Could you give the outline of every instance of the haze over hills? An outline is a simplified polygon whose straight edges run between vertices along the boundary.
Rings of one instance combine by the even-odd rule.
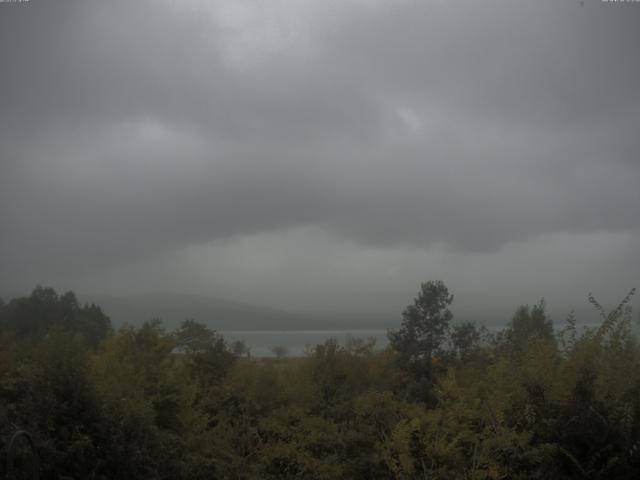
[[[96,293],[77,293],[81,303],[96,303],[111,318],[113,326],[118,327],[126,323],[136,325],[153,318],[160,318],[167,329],[172,329],[185,319],[191,318],[203,323],[216,330],[231,331],[334,330],[356,330],[397,328],[401,322],[402,306],[382,311],[343,312],[335,311],[327,312],[307,311],[258,305],[210,296],[180,293],[155,292],[151,293],[114,295]],[[495,305],[490,308],[483,308],[468,301],[456,298],[452,307],[455,322],[471,321],[491,328],[500,328],[507,324],[518,304]],[[570,306],[557,305],[553,302],[548,303],[549,312],[556,328],[564,328],[567,313],[573,308],[579,325],[594,325],[601,321],[597,313],[586,300]],[[0,296],[6,303],[12,299],[29,295],[29,291],[20,292],[2,291]],[[615,307],[615,303],[606,303],[607,310]],[[636,313],[635,319],[640,322],[640,316]],[[57,288],[60,293],[66,290]]]
[[[385,312],[367,313],[308,312],[262,306],[209,296],[177,293],[149,293],[132,295],[78,294],[80,301],[97,303],[111,319],[113,324],[117,327],[125,323],[136,325],[153,318],[160,318],[168,329],[175,328],[183,319],[192,318],[218,330],[345,330],[397,328],[401,321],[401,311],[394,313]],[[471,321],[490,327],[501,327],[507,324],[517,305],[494,311],[474,311],[467,306],[457,309],[453,304],[454,322]],[[586,301],[574,309],[579,325],[596,324],[600,321],[594,309]],[[565,320],[565,312],[557,309],[552,317],[556,328],[563,328]]]
[[[183,319],[191,318],[204,323],[217,330],[299,330],[332,329],[392,328],[398,319],[385,316],[324,314],[293,311],[254,305],[206,296],[172,293],[150,293],[141,295],[121,296],[94,294],[79,294],[79,299],[83,302],[93,302],[100,306],[111,319],[114,326],[119,326],[125,323],[138,324],[153,318],[160,318],[168,329],[176,327]]]

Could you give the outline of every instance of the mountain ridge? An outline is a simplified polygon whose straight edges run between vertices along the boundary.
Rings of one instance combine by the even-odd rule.
[[[127,323],[136,325],[153,318],[160,318],[166,328],[175,328],[179,323],[188,318],[204,323],[216,330],[301,330],[367,328],[390,328],[394,319],[363,314],[353,314],[343,315],[331,313],[303,312],[253,304],[203,295],[160,292],[152,292],[132,295],[78,294],[80,302],[95,303],[111,318],[113,325],[117,327]]]

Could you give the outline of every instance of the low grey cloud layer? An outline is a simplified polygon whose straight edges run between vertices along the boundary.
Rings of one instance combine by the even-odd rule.
[[[420,279],[444,276],[466,291],[502,290],[519,281],[536,299],[559,277],[571,282],[558,265],[574,245],[579,269],[567,268],[581,279],[593,275],[593,283],[620,293],[637,281],[640,264],[630,245],[640,245],[640,160],[640,55],[640,5],[563,1],[532,2],[352,1],[236,1],[32,2],[0,5],[0,289],[24,289],[39,281],[66,285],[79,290],[144,290],[149,288],[214,292],[239,299],[249,289],[261,303],[319,308],[328,303],[347,308],[385,290],[381,279],[387,279],[395,302]],[[532,283],[507,267],[519,257],[544,266]],[[308,277],[317,296],[299,286]],[[594,277],[605,273],[611,278],[608,283]]]

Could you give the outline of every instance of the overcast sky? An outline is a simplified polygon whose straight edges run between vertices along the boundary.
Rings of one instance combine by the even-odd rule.
[[[344,312],[397,312],[413,298],[421,280],[443,279],[455,294],[459,309],[487,314],[509,311],[544,296],[559,315],[584,304],[589,290],[610,305],[640,283],[640,3],[559,0],[541,1],[316,0],[34,1],[0,4],[0,292],[24,292],[40,282],[64,290],[118,294],[163,291],[194,293],[292,309]]]

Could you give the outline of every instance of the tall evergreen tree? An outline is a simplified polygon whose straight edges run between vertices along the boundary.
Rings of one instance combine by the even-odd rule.
[[[453,296],[442,281],[430,281],[422,284],[420,290],[412,305],[406,307],[402,315],[402,323],[400,329],[389,331],[388,336],[391,347],[397,352],[400,367],[408,373],[410,378],[409,392],[411,397],[424,397],[429,395],[434,378],[434,362],[444,354],[444,345],[449,329],[449,325],[453,316],[449,308],[453,300]]]

